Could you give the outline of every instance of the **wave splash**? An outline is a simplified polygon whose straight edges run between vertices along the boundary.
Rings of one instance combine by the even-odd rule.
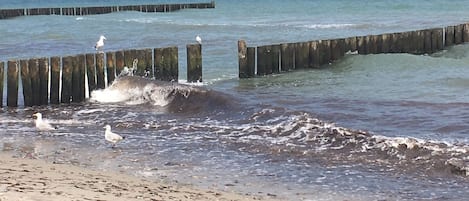
[[[135,105],[150,104],[152,105],[166,108],[173,112],[196,112],[214,109],[225,108],[233,105],[234,101],[232,97],[228,97],[228,95],[198,86],[180,84],[175,82],[169,82],[161,81],[135,76],[123,76],[117,78],[108,88],[92,91],[90,101],[102,103],[123,103],[127,105]]]

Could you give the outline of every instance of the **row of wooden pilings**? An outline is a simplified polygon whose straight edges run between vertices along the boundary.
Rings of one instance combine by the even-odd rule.
[[[430,54],[442,50],[448,46],[469,42],[469,24],[461,24],[459,25],[446,27],[405,32],[363,36],[326,40],[320,40],[304,42],[269,45],[254,47],[248,47],[244,40],[238,41],[239,78],[248,78],[290,71],[296,69],[318,68],[323,65],[331,63],[341,58],[348,52],[355,52],[362,54],[397,53],[424,54]]]
[[[177,4],[168,4],[146,5],[137,5],[115,6],[78,7],[56,8],[32,8],[10,9],[0,9],[0,19],[5,19],[22,16],[45,15],[64,15],[75,16],[88,15],[103,14],[122,11],[129,11],[152,12],[170,12],[177,11],[183,9],[196,9],[215,8],[215,2],[211,1],[210,3],[199,3]]]
[[[89,92],[98,89],[102,89],[113,82],[123,71],[136,76],[143,76],[165,81],[178,81],[179,72],[178,47],[167,47],[165,48],[143,49],[136,49],[111,52],[102,52],[60,57],[24,59],[22,60],[10,60],[6,62],[0,62],[0,107],[3,106],[4,73],[6,68],[7,81],[6,79],[7,98],[6,105],[9,107],[18,107],[19,84],[21,81],[24,101],[24,106],[32,106],[65,103],[76,103],[84,101],[86,96],[85,81],[86,75]],[[186,46],[187,52],[187,82],[202,82],[202,57],[200,44],[189,44]]]

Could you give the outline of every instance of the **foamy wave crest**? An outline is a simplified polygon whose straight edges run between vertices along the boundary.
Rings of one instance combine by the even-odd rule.
[[[92,101],[104,103],[121,103],[123,102],[129,105],[135,105],[149,103],[159,106],[165,106],[169,104],[172,100],[171,93],[178,89],[178,87],[165,83],[138,77],[129,76],[125,76],[119,78],[113,82],[111,86],[105,89],[92,91],[90,100]]]
[[[161,124],[153,127],[164,128],[171,128],[173,132],[182,133],[186,132],[190,133],[198,130],[212,135],[204,138],[213,138],[215,134],[221,140],[231,144],[238,145],[244,150],[260,153],[280,154],[287,153],[289,157],[305,158],[330,164],[360,164],[378,166],[391,170],[409,171],[427,174],[449,174],[469,176],[469,145],[406,137],[389,137],[373,134],[363,131],[346,128],[314,118],[310,113],[289,112],[279,108],[268,108],[254,113],[240,124],[213,120],[195,125],[180,125],[176,122],[168,122],[169,126]]]
[[[356,27],[360,26],[356,24],[350,24],[344,23],[346,24],[317,24],[303,25],[299,26],[303,28],[314,29],[324,29],[339,28]]]
[[[164,107],[173,112],[192,112],[213,109],[230,106],[233,100],[233,98],[219,92],[209,90],[198,86],[181,84],[174,82],[167,82],[134,76],[123,76],[115,80],[110,87],[100,90],[96,90],[91,93],[90,101],[105,103],[124,103],[130,105],[151,104]]]

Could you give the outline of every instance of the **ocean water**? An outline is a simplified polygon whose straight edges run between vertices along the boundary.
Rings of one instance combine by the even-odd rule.
[[[87,102],[80,104],[13,109],[4,107],[0,113],[0,149],[24,156],[32,156],[60,163],[69,163],[102,170],[110,169],[158,180],[176,181],[203,187],[231,190],[254,195],[275,196],[283,200],[465,200],[469,195],[469,98],[467,91],[469,84],[469,44],[450,47],[431,55],[388,54],[368,55],[347,55],[341,60],[320,68],[242,80],[237,79],[237,40],[245,39],[250,46],[288,42],[295,42],[443,27],[468,22],[469,1],[418,0],[414,1],[303,0],[283,1],[278,0],[252,1],[217,0],[215,9],[186,10],[170,13],[125,12],[88,16],[27,16],[0,21],[0,60],[88,53],[94,51],[93,45],[102,33],[107,37],[105,51],[136,48],[151,48],[178,45],[181,83],[167,83],[133,77],[122,77],[106,89],[94,91]],[[185,85],[185,44],[194,43],[196,34],[203,38],[203,84]],[[78,6],[123,4],[176,3],[184,1],[79,1],[0,1],[1,8]],[[31,115],[38,111],[61,129],[53,132],[37,134]],[[128,137],[114,150],[103,140],[104,124],[111,124],[114,131]]]

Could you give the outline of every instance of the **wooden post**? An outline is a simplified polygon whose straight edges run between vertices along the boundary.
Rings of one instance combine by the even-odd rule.
[[[60,102],[59,96],[60,92],[59,90],[60,76],[60,57],[52,57],[51,60],[51,72],[50,99],[50,103],[53,104],[59,104]]]
[[[18,76],[19,72],[18,63],[19,62],[11,60],[9,61],[8,62],[7,81],[7,106],[10,107],[17,107],[18,105]]]
[[[469,24],[467,23],[463,25],[463,32],[462,36],[463,38],[463,42],[469,42]]]
[[[414,38],[416,42],[416,49],[415,54],[421,54],[425,53],[425,32],[423,30],[419,30],[414,32],[415,33]]]
[[[154,76],[153,61],[152,49],[144,49],[145,67],[145,76],[151,78],[155,77]]]
[[[266,51],[267,51],[265,46],[260,46],[258,47],[257,48],[257,75],[260,76],[266,75],[267,62],[266,59],[267,55]]]
[[[358,53],[361,54],[368,54],[366,44],[367,46],[366,41],[366,36],[361,36],[357,37],[357,45]]]
[[[434,52],[438,51],[443,50],[444,46],[443,40],[443,32],[444,30],[440,28],[435,28],[437,29],[432,29],[432,46],[433,52]]]
[[[281,44],[281,71],[284,72],[294,69],[294,53],[295,51],[294,44],[288,43],[286,44]]]
[[[84,101],[85,97],[85,88],[84,90],[85,75],[84,77],[85,72],[84,70],[86,65],[85,64],[85,55],[77,55],[73,57],[73,61],[72,80],[72,102],[78,103]]]
[[[103,89],[105,88],[104,65],[104,53],[97,53],[96,56],[96,67],[97,89]]]
[[[41,90],[40,85],[41,87],[39,68],[39,60],[37,59],[30,59],[28,62],[30,78],[31,78],[31,87],[33,92],[32,97],[32,104],[35,105],[40,105],[41,95]]]
[[[187,81],[190,82],[202,82],[202,57],[201,48],[202,48],[200,44],[188,44],[187,47]]]
[[[445,33],[445,42],[444,46],[446,47],[448,46],[452,46],[454,43],[454,26],[448,26],[447,28],[446,26]]]
[[[3,96],[4,80],[4,62],[0,62],[0,108],[3,107]]]
[[[115,54],[116,74],[118,76],[119,76],[125,65],[124,54],[124,52],[122,51],[117,51]]]
[[[145,51],[143,50],[134,50],[134,56],[137,60],[138,59],[136,72],[135,75],[142,76],[146,73],[145,72],[147,66],[145,56]]]
[[[384,53],[390,53],[391,51],[392,35],[393,34],[382,34],[381,37],[381,52]]]
[[[275,74],[280,72],[280,45],[272,45],[271,48],[271,58],[272,64],[271,73],[273,73]]]
[[[22,82],[23,91],[24,105],[27,107],[33,106],[34,105],[32,100],[33,96],[33,92],[31,87],[31,79],[30,75],[29,70],[28,60],[21,60],[20,63],[21,78]]]
[[[320,40],[318,44],[318,50],[320,53],[320,60],[319,58],[320,63],[319,64],[321,65],[330,64],[331,60],[331,47],[330,40]]]
[[[106,55],[107,65],[106,70],[107,68],[107,79],[108,85],[112,84],[112,83],[115,79],[115,67],[116,69],[115,60],[115,53],[113,52],[107,52]]]
[[[429,29],[425,29],[427,30],[423,30],[424,44],[424,53],[429,54],[433,53],[432,46],[432,39],[431,30]]]
[[[459,44],[463,43],[463,34],[464,24],[459,24],[461,25],[456,25],[454,28],[454,42],[455,44]]]
[[[265,75],[269,75],[272,74],[272,70],[273,66],[272,65],[273,61],[272,46],[270,45],[266,45],[268,46],[265,46],[265,63],[266,61],[265,68]]]
[[[309,66],[309,43],[305,42],[301,42],[303,43],[296,43],[295,46],[295,69],[301,69],[308,68]]]
[[[254,76],[256,71],[255,72],[256,65],[255,67],[256,59],[256,48],[254,47],[247,47],[247,56],[248,64],[247,62],[248,68],[248,75],[249,77],[253,77]]]
[[[49,101],[48,99],[49,97],[49,63],[48,58],[41,58],[38,60],[39,64],[39,70],[40,90],[39,95],[40,93],[39,104],[42,105],[48,105]]]
[[[309,66],[313,68],[317,68],[320,67],[320,55],[318,47],[319,43],[318,41],[311,41],[309,44],[310,48],[309,55]]]
[[[357,47],[357,37],[350,37],[345,39],[345,52],[354,52],[358,50]]]
[[[72,56],[66,56],[68,57],[63,57],[62,78],[62,82],[61,99],[61,103],[70,103],[72,98],[72,92],[73,90],[72,85],[72,81],[73,63],[74,57]]]
[[[126,65],[129,69],[133,67],[133,63],[134,59],[137,59],[136,54],[136,50],[132,50],[134,49],[130,50],[125,50],[124,53],[124,59],[125,67]],[[135,68],[134,70],[136,70]]]
[[[85,55],[86,63],[86,72],[88,80],[88,85],[89,93],[88,95],[90,96],[92,91],[96,90],[97,89],[96,76],[96,71],[95,58],[95,54],[87,54]]]
[[[178,70],[179,65],[178,56],[178,48],[175,46],[172,47],[166,48],[169,49],[169,54],[170,74],[169,81],[173,81],[178,82],[179,71]],[[200,63],[201,65],[202,63],[202,56],[201,54]],[[202,78],[202,72],[200,75],[200,79],[203,79]],[[202,71],[202,66],[200,66],[201,68]],[[203,80],[199,80],[201,81]]]
[[[238,55],[239,73],[239,78],[249,78],[248,65],[247,50],[247,46],[245,41],[243,40],[238,40]]]
[[[333,39],[335,40],[331,40],[331,59],[332,61],[336,61],[343,57],[344,53],[343,42],[342,43],[341,39]]]
[[[165,64],[164,65],[163,49],[159,48],[155,48],[154,51],[154,71],[155,79],[160,80],[164,80],[164,67],[163,67]]]

